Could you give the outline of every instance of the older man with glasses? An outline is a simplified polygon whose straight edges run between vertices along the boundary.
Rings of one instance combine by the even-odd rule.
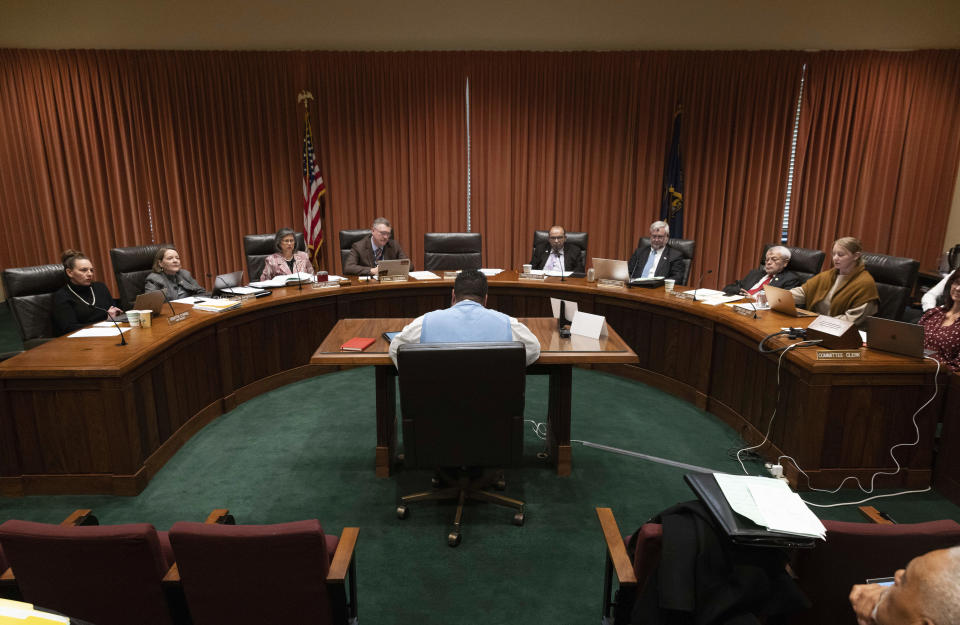
[[[585,269],[580,246],[567,241],[565,229],[558,224],[550,228],[548,242],[539,244],[535,247],[530,263],[533,269],[541,269],[545,271],[567,271],[577,273],[584,273]]]
[[[386,218],[378,217],[373,222],[371,228],[371,237],[359,240],[352,245],[343,267],[344,275],[377,276],[378,272],[378,263],[382,260],[392,260],[408,258],[396,241],[391,238],[392,232],[392,226]],[[411,260],[410,271],[415,270]]]
[[[629,275],[631,279],[661,277],[676,280],[679,284],[683,282],[685,271],[682,253],[668,246],[669,236],[669,225],[662,221],[657,221],[650,225],[650,245],[637,247],[628,262]]]
[[[724,287],[724,294],[731,295],[755,296],[766,285],[787,289],[801,286],[803,281],[798,275],[786,269],[792,255],[788,248],[781,246],[773,246],[766,251],[764,266],[751,270],[747,276]]]

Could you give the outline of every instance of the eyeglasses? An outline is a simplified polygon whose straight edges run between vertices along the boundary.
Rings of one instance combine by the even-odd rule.
[[[375,230],[373,231],[382,236],[388,236],[392,233],[391,232],[390,230]]]
[[[563,240],[565,239],[565,235],[560,235],[562,236],[550,236],[549,239],[552,240]]]

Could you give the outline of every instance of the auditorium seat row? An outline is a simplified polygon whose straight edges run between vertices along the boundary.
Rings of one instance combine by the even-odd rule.
[[[100,526],[89,510],[78,510],[59,525],[13,520],[0,524],[0,596],[24,601],[81,620],[102,625],[124,625],[134,622],[146,625],[198,625],[283,623],[306,622],[340,625],[357,621],[357,605],[354,549],[359,529],[347,526],[339,536],[325,534],[317,519],[270,525],[236,525],[226,509],[213,511],[205,523],[178,522],[166,533],[146,523]]]

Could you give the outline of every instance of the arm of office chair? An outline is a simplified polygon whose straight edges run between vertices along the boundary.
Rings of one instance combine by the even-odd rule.
[[[327,583],[336,583],[340,584],[344,583],[349,570],[353,568],[354,561],[353,556],[358,536],[359,528],[355,527],[345,527],[341,534],[336,551],[333,556],[326,579]]]
[[[214,509],[203,522],[206,524],[234,524],[234,520],[228,509]],[[162,581],[163,585],[177,585],[181,581],[177,564],[173,563],[165,575]]]
[[[618,581],[621,586],[636,585],[637,581],[632,562],[627,553],[623,538],[610,508],[595,508],[604,536],[608,558],[616,572]]]
[[[91,514],[91,509],[77,509],[66,517],[60,524],[62,526],[73,526],[96,525],[98,524],[96,517]],[[15,577],[12,568],[8,568],[0,574],[0,582],[6,585],[15,583]]]

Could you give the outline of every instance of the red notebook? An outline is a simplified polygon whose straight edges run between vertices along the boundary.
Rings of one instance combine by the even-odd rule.
[[[375,339],[374,338],[354,337],[340,346],[341,351],[362,351],[374,343]]]

